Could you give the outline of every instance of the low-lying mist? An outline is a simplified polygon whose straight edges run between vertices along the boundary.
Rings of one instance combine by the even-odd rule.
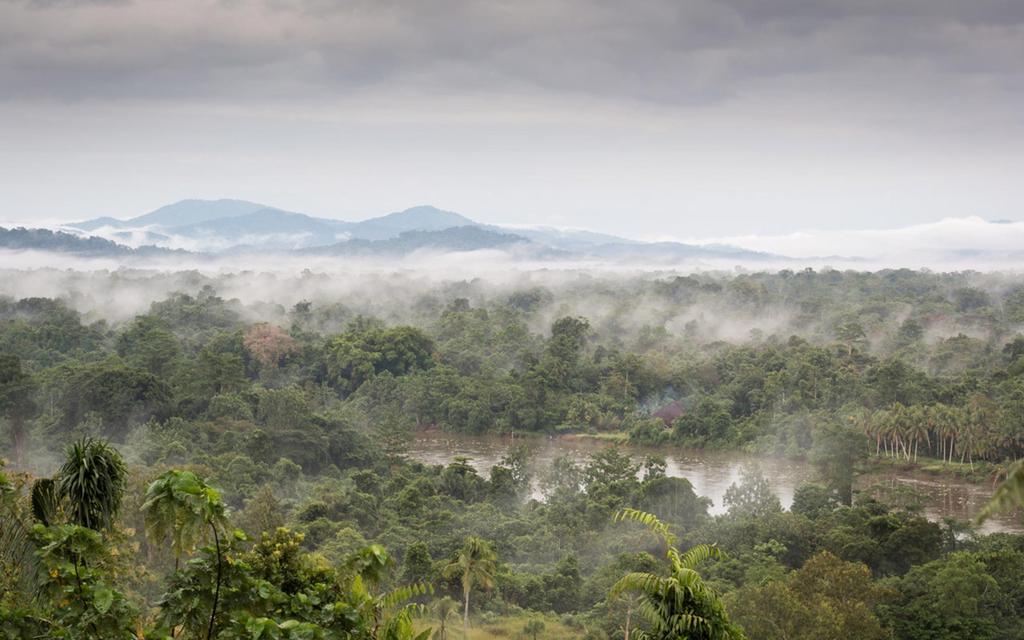
[[[195,295],[203,289],[230,302],[242,321],[289,325],[289,311],[300,302],[310,302],[314,310],[344,309],[332,317],[372,316],[391,324],[419,324],[435,316],[455,299],[466,299],[471,306],[485,308],[506,305],[511,299],[532,331],[544,335],[557,317],[582,316],[603,337],[632,344],[655,339],[658,332],[696,342],[756,342],[772,336],[833,340],[839,326],[853,322],[863,328],[866,346],[878,353],[891,349],[901,326],[920,326],[923,340],[931,344],[956,336],[979,340],[998,339],[1024,317],[1016,308],[1023,302],[1024,276],[1012,273],[969,271],[939,274],[925,270],[841,271],[829,267],[793,269],[762,265],[757,269],[696,264],[685,268],[568,264],[558,267],[510,259],[500,250],[457,253],[420,253],[399,258],[310,258],[268,255],[261,261],[251,255],[205,260],[147,260],[145,269],[105,258],[92,259],[45,252],[7,252],[0,273],[0,295],[14,300],[39,297],[59,299],[90,322],[102,320],[116,326],[148,311],[152,304],[176,294]],[[1009,321],[996,329],[992,314],[1003,314]],[[324,332],[342,330],[336,322],[318,328]]]

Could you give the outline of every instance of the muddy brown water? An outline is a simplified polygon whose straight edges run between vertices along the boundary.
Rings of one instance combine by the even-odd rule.
[[[723,497],[728,487],[739,480],[741,471],[746,464],[758,464],[785,509],[791,505],[795,489],[802,483],[814,481],[815,473],[811,465],[803,461],[736,452],[709,451],[669,447],[654,448],[618,445],[635,460],[640,461],[648,454],[655,453],[665,458],[667,475],[689,479],[697,494],[710,498],[714,504],[708,510],[713,515],[724,513]],[[959,478],[918,471],[887,469],[874,471],[858,476],[857,488],[884,495],[891,501],[919,504],[925,517],[938,521],[948,517],[967,521],[975,516],[991,495],[993,488],[990,482],[976,483]],[[503,436],[470,436],[432,431],[418,434],[408,452],[410,458],[429,464],[448,464],[458,457],[465,457],[483,476],[506,455],[513,441]],[[592,438],[562,438],[528,437],[515,440],[528,443],[534,451],[534,466],[542,469],[561,455],[583,463],[591,453],[611,445]],[[1024,522],[1018,514],[993,517],[980,528],[984,532],[1009,532],[1024,533]],[[544,499],[536,485],[533,492],[536,499]]]

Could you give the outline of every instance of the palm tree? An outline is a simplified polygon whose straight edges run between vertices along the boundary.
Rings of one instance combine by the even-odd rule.
[[[948,462],[952,463],[957,448],[958,442],[963,434],[967,421],[966,411],[962,407],[950,406],[948,410],[947,432],[949,436],[948,458]]]
[[[940,423],[942,412],[939,404],[929,404],[923,408],[922,415],[925,425],[925,433],[926,443],[928,447],[928,452],[934,454],[931,438],[932,433],[938,433],[937,429]]]
[[[870,417],[870,434],[875,438],[876,446],[876,456],[880,456],[886,426],[887,414],[884,410],[875,410]]]
[[[648,630],[637,630],[635,637],[645,640],[673,640],[690,639],[713,640],[743,640],[743,633],[730,622],[724,607],[717,593],[705,583],[695,568],[706,560],[723,556],[716,545],[697,545],[680,554],[676,547],[677,540],[665,524],[652,514],[627,508],[616,515],[616,520],[627,520],[641,523],[658,536],[667,548],[666,555],[669,562],[669,574],[665,576],[649,573],[636,572],[628,574],[619,580],[610,592],[613,598],[626,591],[638,592],[641,597],[638,614],[647,621]]]
[[[142,507],[148,536],[162,541],[170,535],[172,547],[176,555],[176,567],[181,554],[191,549],[201,539],[204,530],[209,529],[214,540],[217,559],[215,589],[207,635],[208,640],[212,638],[219,599],[222,576],[222,559],[221,537],[226,532],[227,524],[225,509],[218,491],[208,485],[194,473],[188,471],[168,470],[147,487],[145,502]]]
[[[59,496],[66,501],[69,520],[74,524],[98,531],[111,528],[120,508],[126,483],[127,470],[121,454],[105,442],[88,437],[71,444],[66,451],[67,459],[59,471],[58,490]]]
[[[920,440],[928,438],[928,411],[927,407],[917,406],[908,408],[908,420],[907,433],[913,446],[913,460],[917,462]]]
[[[192,550],[201,539],[207,525],[201,517],[201,510],[195,508],[197,499],[202,499],[201,481],[193,473],[174,470],[170,470],[159,477],[148,486],[142,507],[147,535],[152,539],[161,542],[170,537],[172,550],[175,556],[175,568],[177,569],[181,555]]]
[[[433,635],[433,640],[448,640],[448,636],[447,625],[452,616],[456,614],[458,607],[458,603],[453,599],[447,596],[438,600],[433,607],[436,618],[439,624],[438,628]]]
[[[464,633],[468,638],[470,593],[475,585],[487,590],[493,586],[497,557],[487,541],[471,535],[466,540],[462,548],[458,551],[454,560],[443,569],[443,576],[448,579],[458,577],[462,584],[464,599]]]
[[[393,566],[393,559],[381,545],[370,545],[346,557],[345,572],[348,577],[348,591],[364,620],[372,621],[372,629],[368,629],[369,637],[379,640],[429,640],[431,629],[415,634],[413,626],[413,616],[422,612],[422,605],[407,601],[433,592],[430,584],[414,583],[383,592],[376,591]]]
[[[901,448],[903,452],[902,456],[907,460],[910,461],[910,450],[907,444],[909,437],[913,420],[909,408],[899,402],[893,405],[893,427],[896,440],[897,454],[898,459],[900,456],[899,452]]]
[[[17,505],[18,491],[16,486],[10,482],[3,470],[5,463],[4,459],[0,458],[0,568],[11,583],[19,587],[11,593],[12,599],[27,597],[33,591],[40,564],[29,526],[24,520]]]
[[[32,515],[45,527],[64,523],[74,525],[68,535],[99,540],[99,531],[112,529],[121,506],[127,478],[127,468],[119,452],[104,441],[85,437],[69,445],[66,450],[66,459],[55,478],[42,478],[33,483],[30,494]],[[82,596],[82,582],[79,576],[82,553],[70,551],[79,595]]]
[[[878,418],[878,432],[883,444],[883,449],[888,457],[892,457],[894,450],[893,442],[896,431],[896,422],[894,410],[880,410]]]

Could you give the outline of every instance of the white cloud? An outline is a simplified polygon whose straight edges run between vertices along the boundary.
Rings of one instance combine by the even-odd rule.
[[[779,235],[745,235],[683,240],[689,242],[726,244],[799,258],[842,256],[863,258],[875,264],[891,266],[940,266],[944,263],[955,264],[975,262],[980,264],[1024,265],[1024,222],[991,222],[975,216],[959,218],[946,218],[939,221],[893,229],[811,230]]]

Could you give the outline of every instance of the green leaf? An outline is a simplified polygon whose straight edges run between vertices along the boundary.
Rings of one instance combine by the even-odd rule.
[[[272,623],[272,621],[266,618],[257,618],[249,618],[246,623],[246,630],[250,635],[253,640],[259,640],[259,639],[267,629],[268,625],[267,623]]]
[[[108,612],[113,602],[114,594],[110,588],[104,586],[100,586],[95,589],[93,593],[93,602],[94,606],[99,613],[104,614]]]
[[[268,582],[264,580],[259,582],[257,589],[260,598],[264,599],[268,599],[272,592],[272,585]]]

